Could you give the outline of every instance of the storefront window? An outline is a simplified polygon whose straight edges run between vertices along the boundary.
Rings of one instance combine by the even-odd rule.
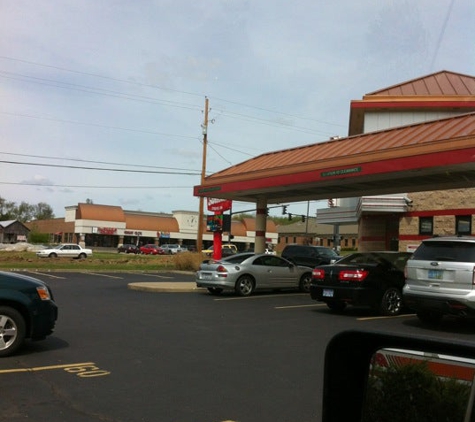
[[[422,235],[432,235],[433,233],[433,217],[420,217],[419,222],[419,234]]]
[[[457,216],[456,219],[456,234],[461,235],[470,235],[471,233],[471,216]]]

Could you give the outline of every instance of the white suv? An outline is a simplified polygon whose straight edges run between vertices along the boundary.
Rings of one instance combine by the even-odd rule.
[[[416,311],[418,317],[422,322],[435,324],[439,322],[444,314],[460,316],[475,315],[475,237],[466,236],[464,237],[437,237],[424,240],[407,262],[405,270],[406,274],[406,283],[403,289],[404,302],[406,306]]]

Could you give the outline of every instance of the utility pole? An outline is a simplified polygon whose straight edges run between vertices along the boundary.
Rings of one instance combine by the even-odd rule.
[[[202,126],[203,140],[202,170],[201,175],[201,185],[203,185],[205,180],[206,172],[206,165],[207,143],[208,115],[209,100],[206,96],[205,99],[204,122]],[[199,200],[199,214],[198,223],[197,246],[197,252],[201,252],[203,245],[203,237],[204,203],[204,197],[200,195]]]

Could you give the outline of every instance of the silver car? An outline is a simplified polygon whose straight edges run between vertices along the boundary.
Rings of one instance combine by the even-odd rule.
[[[257,289],[279,289],[290,288],[299,289],[303,292],[309,292],[312,268],[296,265],[278,256],[266,254],[243,253],[224,258],[218,261],[210,260],[203,261],[196,273],[196,283],[198,287],[206,287],[211,294],[219,294],[225,290],[232,290],[240,296],[249,296]]]
[[[466,237],[437,237],[424,240],[407,262],[405,270],[406,276],[406,283],[403,289],[403,296],[405,304],[410,308],[416,311],[418,318],[425,323],[438,323],[444,314],[448,314],[460,316],[475,315],[475,237],[464,236]]]

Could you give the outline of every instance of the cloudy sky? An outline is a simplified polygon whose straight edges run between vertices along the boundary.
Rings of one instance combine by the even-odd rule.
[[[347,134],[350,101],[373,91],[445,69],[475,76],[475,2],[471,0],[332,0],[253,0],[101,0],[0,0],[0,197],[12,202],[49,203],[58,217],[64,216],[64,207],[91,199],[96,204],[118,205],[127,210],[170,212],[177,210],[198,210],[198,199],[193,197],[192,187],[199,184],[202,165],[202,126],[206,96],[210,102],[206,172],[210,174],[263,153],[327,140],[330,136]],[[291,204],[288,212],[305,213],[307,203]],[[236,203],[232,211],[251,209],[254,204]],[[326,205],[310,202],[310,213]]]

